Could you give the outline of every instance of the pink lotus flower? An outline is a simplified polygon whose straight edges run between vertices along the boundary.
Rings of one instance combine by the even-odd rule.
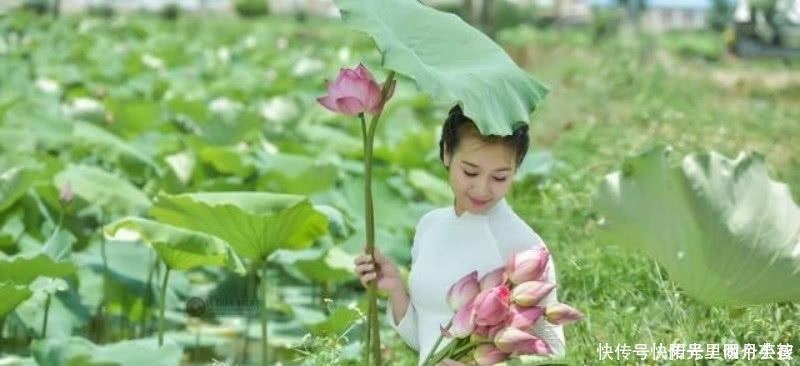
[[[505,272],[505,268],[501,267],[486,274],[481,278],[480,283],[480,290],[483,291],[500,285],[506,283],[507,279],[507,276]]]
[[[447,335],[457,338],[465,338],[471,335],[475,329],[476,326],[473,320],[474,314],[474,302],[469,302],[459,310],[453,318],[452,325]]]
[[[475,350],[473,355],[475,360],[479,366],[489,366],[494,365],[508,359],[508,354],[500,350],[492,344],[482,344],[477,346]]]
[[[448,304],[453,311],[457,311],[463,307],[466,304],[473,301],[480,291],[480,287],[477,276],[478,271],[472,271],[457,282],[449,289],[446,299]]]
[[[558,303],[547,307],[545,311],[545,317],[547,321],[551,323],[556,325],[568,323],[573,322],[582,318],[584,315],[577,310],[570,306],[562,303]]]
[[[551,347],[542,339],[533,335],[528,332],[512,327],[507,327],[497,334],[494,341],[496,347],[503,352],[514,354],[551,354]]]
[[[494,326],[507,320],[509,316],[510,296],[510,289],[505,285],[501,285],[489,289],[478,294],[474,301],[475,303],[475,316],[474,320],[476,325],[481,326]]]
[[[546,247],[542,246],[537,248],[515,253],[510,258],[506,268],[509,281],[514,284],[518,284],[529,281],[541,280],[547,268],[550,257]]]
[[[519,284],[512,289],[511,301],[515,304],[523,306],[532,306],[538,303],[548,295],[555,287],[553,283],[538,281],[527,281]]]
[[[319,103],[331,111],[351,116],[356,116],[362,113],[368,113],[375,115],[379,113],[383,107],[381,96],[382,85],[378,85],[369,71],[361,62],[356,69],[341,69],[336,81],[332,83],[328,80],[325,81],[328,89],[328,95],[317,99]],[[393,95],[396,83],[394,79],[389,87],[386,99],[388,100]]]
[[[511,327],[526,331],[530,330],[533,326],[544,314],[545,308],[541,306],[523,307],[516,305],[511,305],[510,310],[512,316],[508,326]]]

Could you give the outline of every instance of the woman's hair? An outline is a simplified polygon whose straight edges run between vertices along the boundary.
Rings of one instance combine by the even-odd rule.
[[[460,107],[456,104],[449,112],[449,114],[442,127],[442,132],[439,144],[440,154],[440,159],[443,163],[445,152],[452,155],[457,148],[464,133],[471,129],[477,135],[486,141],[500,141],[512,149],[515,153],[517,168],[521,165],[527,153],[529,146],[528,125],[522,125],[514,130],[512,135],[506,136],[481,136],[476,126],[473,121],[463,114]]]

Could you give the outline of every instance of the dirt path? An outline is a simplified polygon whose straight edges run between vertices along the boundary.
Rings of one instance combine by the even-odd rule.
[[[741,83],[752,84],[759,84],[769,89],[782,89],[791,85],[800,85],[800,71],[766,71],[756,70],[752,71],[738,70],[719,70],[712,73],[712,79],[721,85],[729,88]]]

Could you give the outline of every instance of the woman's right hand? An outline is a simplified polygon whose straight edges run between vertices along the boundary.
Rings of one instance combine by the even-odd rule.
[[[388,258],[382,255],[376,246],[374,250],[375,263],[373,263],[372,258],[369,254],[363,254],[356,257],[354,261],[355,267],[355,272],[359,275],[361,284],[367,288],[370,281],[377,279],[377,288],[386,292],[393,292],[402,289],[405,287],[402,275],[397,266]]]

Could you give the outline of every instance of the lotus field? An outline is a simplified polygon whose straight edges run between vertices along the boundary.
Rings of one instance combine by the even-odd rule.
[[[39,17],[19,14],[0,16],[0,352],[0,365],[51,366],[84,365],[362,365],[369,310],[367,292],[353,271],[353,258],[365,249],[364,147],[358,119],[331,112],[318,102],[341,69],[364,64],[381,83],[387,74],[372,38],[344,26],[339,19],[240,18],[224,15],[186,15],[172,21],[140,13],[101,19],[85,16]],[[798,66],[771,60],[739,60],[725,54],[716,33],[594,37],[591,29],[538,29],[521,27],[500,30],[496,40],[518,64],[551,89],[531,119],[531,149],[506,200],[544,238],[558,271],[558,297],[584,314],[582,319],[565,326],[568,365],[633,364],[707,365],[800,364],[800,209],[800,85],[789,70]],[[371,172],[376,246],[407,270],[415,225],[423,213],[453,202],[438,152],[439,130],[450,106],[435,104],[411,79],[400,75],[375,133]],[[417,365],[418,357],[387,324],[384,294],[378,293],[381,353],[385,365]]]

